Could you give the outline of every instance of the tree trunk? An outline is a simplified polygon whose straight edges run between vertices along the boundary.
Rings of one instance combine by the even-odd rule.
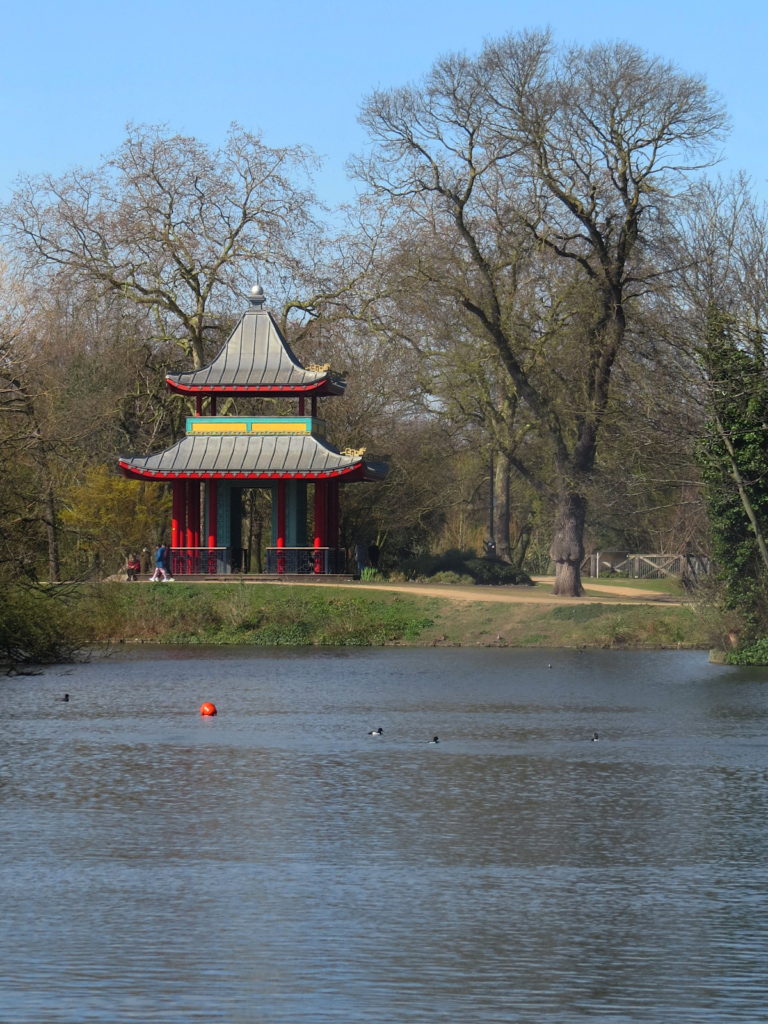
[[[54,583],[60,582],[60,565],[56,502],[52,485],[48,483],[46,487],[45,504],[45,520],[48,544],[49,582]]]
[[[30,437],[44,487],[43,510],[40,517],[46,528],[48,555],[48,574],[50,583],[60,583],[60,562],[58,521],[55,492],[49,462],[47,444],[44,438],[33,399],[28,391],[19,380],[13,379],[11,385],[17,393],[29,422],[31,429]]]
[[[575,597],[581,596],[583,592],[580,573],[580,569],[584,554],[583,538],[586,515],[586,500],[583,495],[572,492],[565,492],[560,499],[554,536],[550,551],[550,555],[556,566],[555,580],[553,593],[557,595]]]
[[[743,477],[739,468],[737,456],[732,441],[724,427],[719,415],[715,412],[715,423],[718,434],[728,457],[729,473],[735,483],[741,503],[754,534],[759,554],[765,568],[768,569],[768,545],[764,534],[760,526],[755,509],[752,503]]]
[[[493,536],[495,540],[497,556],[507,563],[512,561],[510,543],[510,466],[508,457],[500,453],[496,457],[495,473],[493,480],[493,514],[494,518],[493,529]]]
[[[531,538],[532,528],[530,521],[528,519],[520,529],[516,540],[513,546],[511,556],[511,563],[517,568],[522,569],[527,553]]]

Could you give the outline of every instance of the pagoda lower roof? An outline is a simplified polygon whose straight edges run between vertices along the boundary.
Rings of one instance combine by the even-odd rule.
[[[152,455],[119,459],[121,472],[130,477],[149,480],[206,479],[269,481],[283,479],[317,480],[331,478],[343,478],[347,480],[382,480],[389,470],[386,463],[366,460],[360,455],[347,455],[339,452],[314,436],[277,436],[263,435],[249,436],[213,435],[191,436],[187,435],[167,450]]]
[[[331,372],[329,367],[304,368],[296,358],[270,312],[261,308],[251,308],[244,313],[225,345],[209,365],[198,370],[165,376],[168,386],[177,392],[203,394],[239,394],[266,395],[274,397],[305,394],[321,396],[342,394],[346,385],[344,380]]]

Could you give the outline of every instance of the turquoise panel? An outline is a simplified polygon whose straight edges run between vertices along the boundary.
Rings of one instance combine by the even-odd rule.
[[[325,422],[315,417],[286,417],[282,416],[266,417],[252,417],[218,416],[212,417],[192,416],[186,418],[186,431],[187,435],[204,434],[230,434],[243,435],[264,433],[269,434],[301,434],[325,436]]]
[[[231,485],[223,481],[218,481],[217,496],[217,545],[223,547],[231,547],[230,509],[231,499]]]
[[[230,538],[229,545],[233,550],[242,548],[242,488],[238,487],[230,487],[230,503],[229,526]]]
[[[285,484],[286,507],[285,514],[285,527],[286,531],[285,544],[289,547],[303,547],[307,545],[307,483],[303,481],[287,480]],[[270,486],[272,501],[272,514],[271,519],[272,529],[271,546],[277,546],[278,531],[277,484]]]
[[[286,484],[286,544],[290,547],[303,547],[307,545],[307,485],[306,481],[288,480]]]

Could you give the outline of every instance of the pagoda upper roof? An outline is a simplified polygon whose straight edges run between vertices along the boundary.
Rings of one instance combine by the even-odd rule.
[[[245,394],[277,397],[292,395],[338,395],[343,393],[346,383],[341,377],[332,373],[329,366],[304,368],[295,356],[271,313],[263,307],[263,293],[260,288],[254,288],[249,309],[244,313],[224,346],[209,365],[198,370],[165,376],[170,389],[185,393],[208,394]]]
[[[162,452],[146,456],[119,459],[120,468],[125,475],[134,478],[158,480],[191,479],[258,480],[300,479],[309,480],[340,478],[347,480],[381,480],[388,474],[387,463],[363,459],[363,451],[341,453],[323,441],[311,435],[226,435],[187,435],[174,445]]]

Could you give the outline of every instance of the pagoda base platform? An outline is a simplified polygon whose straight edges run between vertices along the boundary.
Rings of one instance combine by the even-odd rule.
[[[307,584],[321,584],[348,583],[360,578],[352,574],[287,574],[266,573],[262,574],[252,573],[243,574],[231,573],[224,574],[180,574],[173,577],[173,582],[194,583],[220,583],[237,584],[274,583]],[[152,582],[149,576],[139,576],[139,582]]]

